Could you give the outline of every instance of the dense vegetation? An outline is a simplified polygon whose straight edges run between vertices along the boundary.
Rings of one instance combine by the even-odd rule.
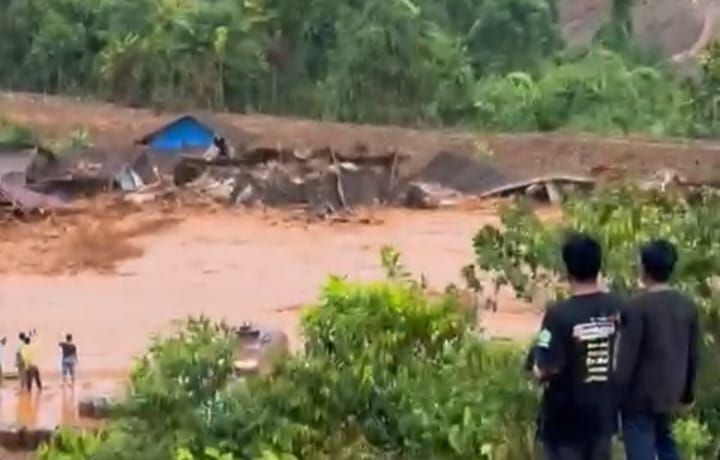
[[[386,281],[362,285],[332,277],[323,289],[321,299],[304,317],[305,352],[282,362],[271,374],[238,381],[231,379],[232,339],[227,327],[193,319],[178,335],[156,341],[132,374],[130,390],[105,433],[81,436],[66,432],[41,449],[40,460],[111,460],[355,459],[446,459],[535,460],[534,425],[539,391],[523,373],[523,348],[489,341],[476,331],[476,311],[450,286],[444,295],[431,294],[407,274],[396,252],[386,248],[381,256],[388,275]],[[504,230],[481,228],[474,241],[478,265],[492,276],[481,286],[512,285],[520,296],[530,297],[539,287],[563,296],[557,245],[566,227],[593,232],[605,244],[607,283],[619,291],[629,293],[636,289],[634,252],[638,243],[656,235],[670,238],[680,249],[682,257],[675,283],[695,298],[702,310],[707,337],[697,404],[674,427],[687,459],[707,459],[720,444],[720,392],[715,380],[720,367],[720,309],[718,292],[720,225],[717,213],[720,197],[706,192],[690,198],[614,189],[590,199],[569,201],[562,224],[540,221],[522,202],[503,210]],[[471,270],[465,269],[464,274],[478,287]]]
[[[681,81],[662,65],[634,47],[628,22],[631,0],[616,1],[612,22],[599,33],[595,50],[568,54],[558,33],[556,0],[317,0],[304,2],[281,0],[9,0],[0,3],[0,85],[12,89],[99,96],[122,103],[183,108],[203,106],[358,121],[445,124],[460,124],[498,130],[552,130],[564,128],[609,132],[641,132],[678,135],[706,135],[714,129],[716,84],[711,78],[691,84]]]

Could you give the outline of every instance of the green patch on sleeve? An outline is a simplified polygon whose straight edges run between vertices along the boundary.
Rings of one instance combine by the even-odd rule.
[[[552,338],[552,333],[547,329],[542,329],[538,335],[537,342],[537,346],[541,348],[549,348]]]

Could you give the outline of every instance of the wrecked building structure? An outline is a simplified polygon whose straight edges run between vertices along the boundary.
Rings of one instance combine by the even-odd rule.
[[[217,116],[205,113],[193,113],[179,117],[138,139],[135,143],[144,147],[153,154],[171,158],[192,157],[201,157],[209,160],[217,157],[226,158],[234,158],[237,151],[241,151],[250,137],[246,132],[226,122]]]
[[[60,208],[65,206],[65,202],[57,197],[46,195],[34,190],[28,186],[26,173],[36,158],[36,146],[21,144],[12,145],[5,144],[0,147],[0,207],[13,213],[26,215],[34,212]]]
[[[469,198],[524,194],[554,203],[563,198],[554,183],[573,182],[592,187],[592,180],[552,176],[528,179],[498,166],[482,153],[476,142],[462,136],[446,136],[399,128],[326,123],[319,130],[314,122],[299,120],[280,120],[270,117],[221,114],[191,113],[149,122],[148,132],[133,131],[134,142],[121,136],[98,139],[93,145],[77,146],[58,152],[39,146],[28,152],[0,158],[0,171],[11,170],[23,173],[5,181],[7,190],[20,187],[37,194],[35,204],[45,197],[63,201],[107,191],[120,191],[128,202],[141,203],[179,194],[207,198],[220,203],[249,206],[300,207],[322,216],[359,207],[387,204],[424,208],[450,206]]]

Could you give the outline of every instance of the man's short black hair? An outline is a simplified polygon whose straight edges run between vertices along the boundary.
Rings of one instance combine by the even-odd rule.
[[[68,342],[72,342],[73,338],[72,334],[67,334],[66,337],[66,341]]]
[[[641,261],[644,273],[653,281],[661,283],[667,282],[671,277],[674,271],[678,258],[676,249],[673,244],[666,240],[659,239],[648,242],[640,248],[640,253]]]
[[[567,270],[568,276],[575,281],[582,282],[595,281],[601,269],[602,261],[602,250],[599,242],[589,235],[584,233],[571,233],[566,238],[562,248],[562,257]]]

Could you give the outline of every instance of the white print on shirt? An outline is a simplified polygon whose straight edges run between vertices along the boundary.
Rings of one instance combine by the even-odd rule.
[[[585,383],[607,382],[609,379],[612,348],[612,342],[617,329],[615,317],[598,317],[592,318],[587,322],[578,324],[573,328],[573,337],[582,347],[584,369]]]

